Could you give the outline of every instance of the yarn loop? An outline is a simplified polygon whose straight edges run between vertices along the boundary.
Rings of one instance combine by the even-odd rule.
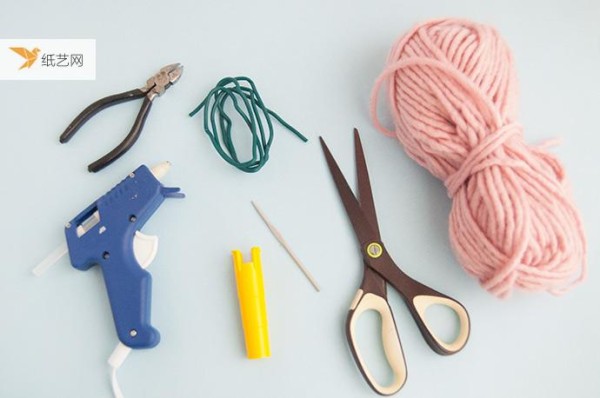
[[[573,203],[562,165],[546,148],[529,146],[524,142],[522,126],[517,122],[518,92],[516,74],[510,49],[493,28],[465,20],[445,19],[431,21],[418,25],[396,42],[389,54],[386,67],[376,81],[372,93],[370,113],[376,127],[385,134],[397,137],[410,157],[443,181],[453,202],[449,218],[449,232],[452,248],[466,271],[477,278],[482,286],[499,297],[508,297],[515,288],[561,294],[585,278],[587,270],[586,259],[586,239],[579,214]],[[380,89],[385,86],[395,131],[387,130],[377,118],[377,102]]]
[[[497,151],[503,144],[515,135],[522,135],[521,127],[517,123],[513,123],[504,126],[497,131],[487,136],[470,151],[458,170],[447,177],[444,183],[448,191],[448,195],[452,198],[469,177],[485,168],[494,165],[499,165],[510,166],[506,160],[503,161],[496,158],[489,159],[490,155]]]

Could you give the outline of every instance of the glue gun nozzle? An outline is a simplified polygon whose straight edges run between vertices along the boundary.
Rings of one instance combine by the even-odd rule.
[[[155,165],[151,168],[151,170],[152,174],[159,180],[167,174],[170,169],[171,165],[170,161],[166,161]]]

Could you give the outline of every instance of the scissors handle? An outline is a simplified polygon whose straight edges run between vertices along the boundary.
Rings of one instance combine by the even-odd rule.
[[[454,354],[461,350],[467,342],[470,332],[470,322],[468,314],[463,305],[456,300],[441,293],[409,277],[395,264],[381,242],[373,242],[364,246],[363,254],[366,264],[383,277],[383,279],[402,295],[425,340],[434,351],[441,355],[449,355]],[[459,330],[455,340],[447,342],[436,336],[431,326],[426,319],[426,310],[433,305],[440,305],[449,308],[457,315],[459,322]]]
[[[391,309],[386,299],[373,293],[366,293],[361,289],[359,289],[352,303],[347,317],[346,332],[350,348],[356,363],[363,376],[372,389],[377,393],[385,396],[394,394],[401,389],[406,381],[407,375],[407,370],[404,356],[400,340]],[[359,349],[356,339],[356,325],[358,320],[363,313],[369,310],[373,310],[379,313],[381,320],[381,334],[385,356],[390,367],[393,373],[393,380],[389,385],[383,386],[376,380],[367,367]]]
[[[451,355],[456,353],[462,349],[466,344],[470,334],[470,321],[468,313],[461,303],[432,289],[426,287],[429,292],[415,295],[411,297],[405,297],[409,309],[428,345],[436,352],[441,355]],[[434,305],[440,305],[449,308],[457,315],[459,323],[459,330],[454,340],[450,342],[446,342],[435,334],[431,326],[427,321],[426,316],[427,309]],[[421,284],[415,281],[416,284]]]

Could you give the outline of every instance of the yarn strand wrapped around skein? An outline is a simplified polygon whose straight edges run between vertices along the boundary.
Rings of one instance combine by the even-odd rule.
[[[561,294],[586,277],[586,240],[579,214],[572,201],[562,164],[544,148],[528,146],[524,141],[522,127],[517,123],[518,91],[516,74],[510,49],[493,28],[463,20],[446,19],[427,22],[414,28],[394,45],[389,55],[385,69],[376,81],[371,100],[371,115],[376,127],[384,133],[398,138],[411,158],[444,182],[453,201],[449,222],[450,241],[454,251],[466,271],[477,278],[485,289],[500,297],[507,297],[516,288]],[[377,115],[377,100],[380,89],[386,85],[395,131],[388,130],[380,124]]]

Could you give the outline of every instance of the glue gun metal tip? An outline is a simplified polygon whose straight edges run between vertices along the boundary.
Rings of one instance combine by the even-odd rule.
[[[151,169],[152,174],[159,180],[167,174],[170,169],[171,165],[170,161],[166,161],[161,163],[154,165]]]

